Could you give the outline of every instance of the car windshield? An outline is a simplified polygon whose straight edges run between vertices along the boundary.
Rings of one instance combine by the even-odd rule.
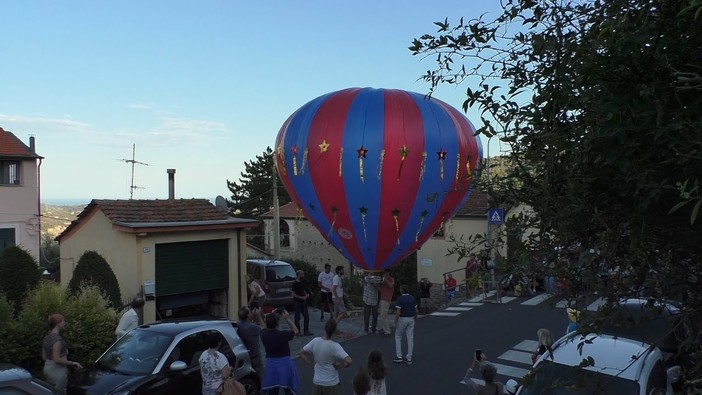
[[[110,370],[129,375],[142,375],[152,373],[156,365],[163,356],[174,338],[163,334],[145,330],[136,329],[131,331],[122,337],[101,356],[95,364],[100,368]]]
[[[609,395],[638,394],[639,390],[636,382],[587,370],[579,367],[563,365],[548,361],[544,361],[538,365],[533,376],[533,381],[528,380],[519,394],[524,395]]]
[[[271,265],[266,267],[266,280],[269,282],[274,282],[291,281],[295,280],[296,274],[292,266],[288,265]]]
[[[665,306],[648,306],[630,303],[613,310],[603,321],[599,331],[603,333],[636,340],[656,345],[664,351],[672,352],[677,351],[678,337],[682,335],[679,333],[682,328],[678,325],[680,317],[676,310]]]

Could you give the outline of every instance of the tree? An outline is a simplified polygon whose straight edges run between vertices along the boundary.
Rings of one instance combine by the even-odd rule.
[[[0,292],[4,293],[7,299],[14,307],[16,312],[18,312],[27,293],[37,286],[41,278],[41,273],[36,262],[29,252],[18,246],[13,246],[5,249],[0,256]]]
[[[436,34],[426,34],[412,42],[411,52],[437,60],[436,68],[423,75],[433,90],[441,84],[469,84],[463,108],[478,107],[483,121],[478,132],[487,137],[497,136],[511,147],[510,157],[514,165],[507,177],[519,182],[505,183],[505,188],[494,191],[497,196],[512,197],[531,206],[538,221],[536,232],[527,242],[533,254],[553,260],[562,259],[558,275],[588,284],[588,289],[574,289],[576,300],[595,291],[612,301],[639,294],[643,288],[656,298],[681,300],[688,335],[678,356],[689,383],[702,377],[702,335],[697,324],[701,321],[702,296],[697,277],[702,268],[702,221],[694,221],[699,215],[699,181],[702,176],[702,57],[702,2],[682,0],[639,0],[589,1],[505,0],[502,14],[493,20],[441,21]],[[603,283],[596,274],[609,270],[627,274]]]
[[[50,235],[46,234],[42,236],[41,243],[40,266],[45,268],[53,277],[54,281],[60,282],[60,248],[58,243]]]
[[[238,216],[256,219],[273,208],[273,180],[277,175],[274,170],[274,157],[272,149],[268,146],[262,155],[257,155],[255,160],[244,162],[245,171],[240,174],[239,183],[227,180],[227,186],[232,194],[228,204],[231,213]],[[263,225],[261,221],[258,227],[249,234],[249,242],[261,248],[264,248]],[[281,206],[292,201],[279,178],[277,179],[279,205]]]
[[[86,251],[81,255],[75,268],[71,279],[68,285],[69,292],[73,295],[78,295],[79,291],[84,287],[95,286],[103,292],[111,307],[116,308],[123,306],[119,284],[113,271],[106,260],[100,254],[95,251]]]

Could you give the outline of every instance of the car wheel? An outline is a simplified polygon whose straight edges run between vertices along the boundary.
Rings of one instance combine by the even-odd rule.
[[[250,377],[244,377],[239,381],[244,387],[247,395],[258,395],[260,394],[260,390],[258,381]]]

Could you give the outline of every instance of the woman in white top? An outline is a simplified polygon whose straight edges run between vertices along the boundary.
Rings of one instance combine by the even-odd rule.
[[[341,345],[333,340],[333,336],[337,328],[337,322],[331,318],[325,325],[325,337],[317,337],[304,346],[300,354],[301,359],[310,366],[314,366],[313,384],[314,388],[313,393],[324,393],[337,389],[340,381],[338,370],[351,366],[352,362],[351,358],[341,346]]]
[[[221,345],[222,339],[218,333],[213,332],[208,335],[207,342],[208,349],[203,352],[199,359],[200,369],[202,377],[202,395],[216,395],[219,388],[222,384],[223,380],[222,370],[229,365],[226,357],[218,350]]]
[[[253,309],[256,308],[262,309],[265,300],[266,294],[261,285],[257,281],[253,279],[251,275],[246,275],[248,286],[250,291],[249,308]]]

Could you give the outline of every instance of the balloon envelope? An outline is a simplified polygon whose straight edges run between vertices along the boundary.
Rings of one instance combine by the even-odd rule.
[[[482,156],[482,147],[472,124],[456,109],[439,100],[416,93],[399,90],[364,88],[350,88],[321,96],[307,103],[289,117],[281,128],[276,141],[275,165],[285,187],[306,218],[312,222],[326,239],[357,267],[369,270],[381,270],[391,266],[418,248],[444,224],[467,199],[473,179]]]

